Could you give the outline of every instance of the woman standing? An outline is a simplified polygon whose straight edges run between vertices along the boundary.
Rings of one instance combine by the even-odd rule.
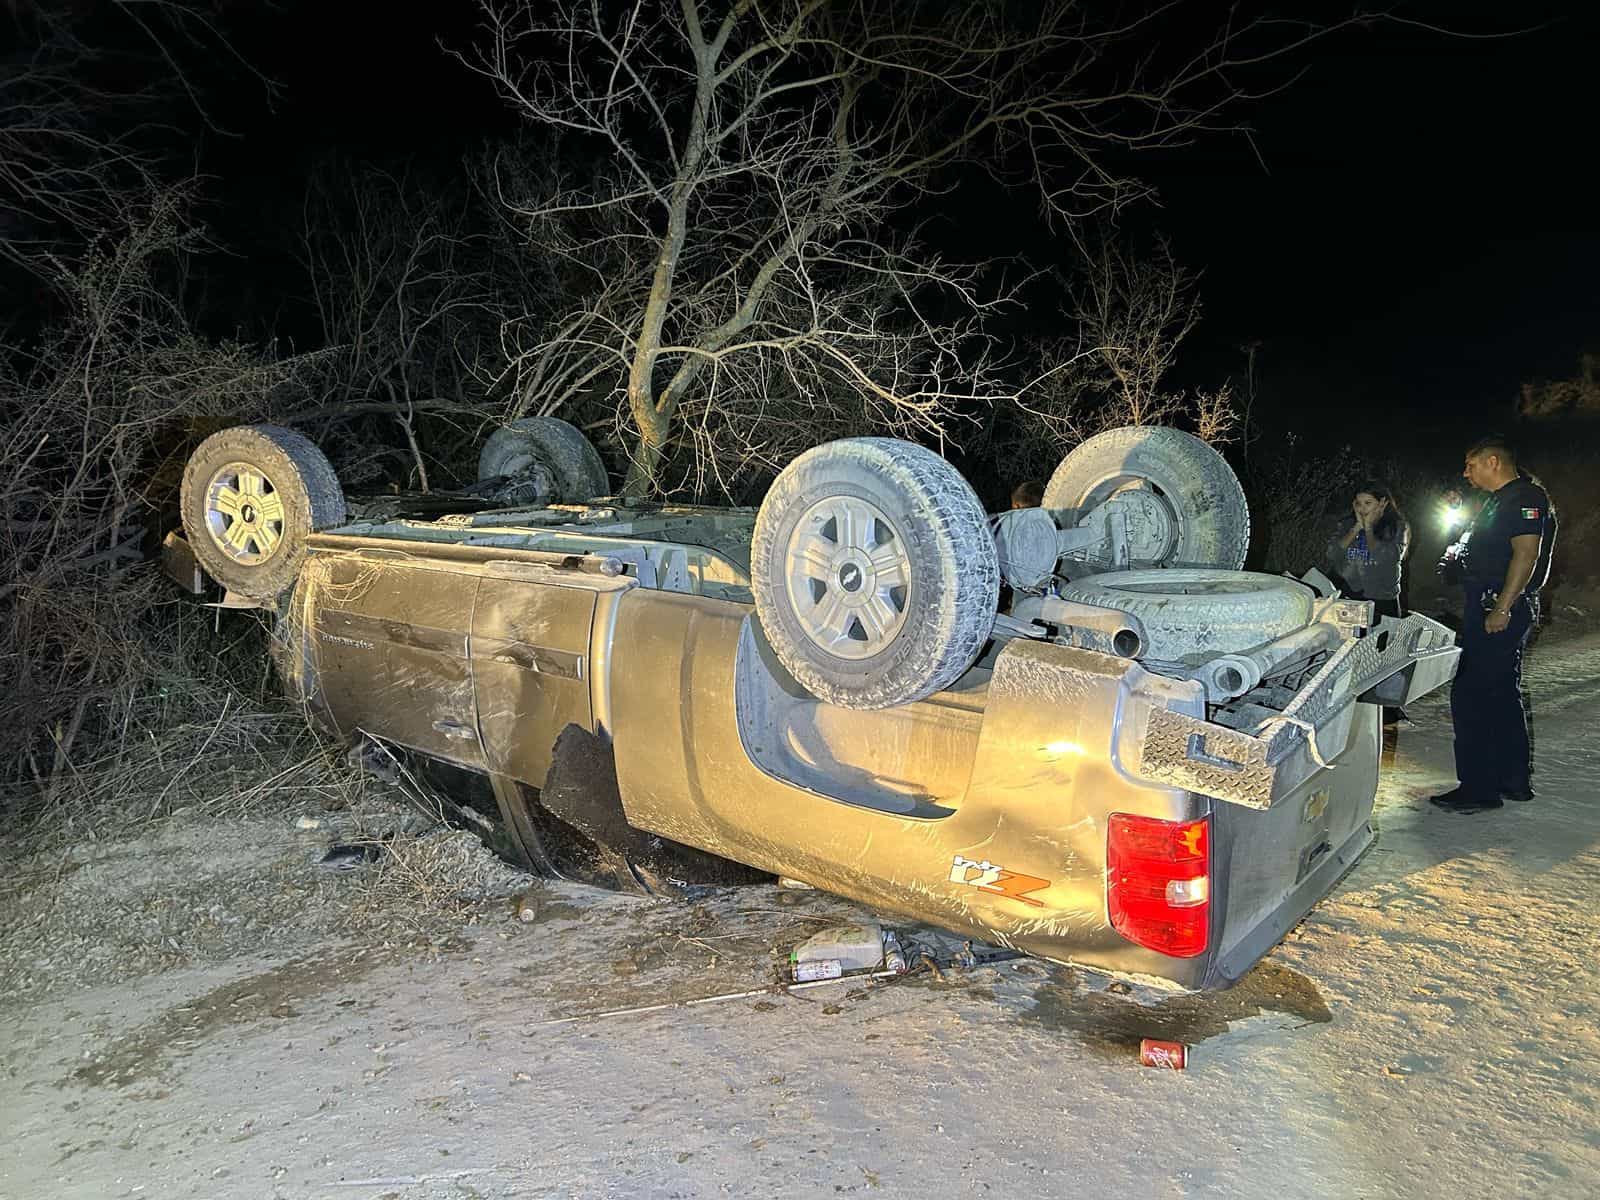
[[[1357,490],[1352,503],[1352,511],[1328,543],[1325,559],[1331,575],[1348,597],[1375,602],[1376,616],[1401,616],[1400,596],[1404,561],[1409,550],[1410,529],[1387,486],[1377,481],[1366,481]]]
[[[1331,575],[1349,598],[1373,601],[1377,618],[1402,615],[1400,600],[1403,568],[1410,541],[1410,529],[1386,484],[1373,480],[1360,484],[1352,503],[1352,513],[1329,541],[1325,557]],[[1383,723],[1388,727],[1406,718],[1402,708],[1384,706]]]

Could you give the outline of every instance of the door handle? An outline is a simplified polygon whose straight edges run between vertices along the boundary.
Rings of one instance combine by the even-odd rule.
[[[462,722],[448,719],[441,719],[433,722],[432,727],[435,731],[450,739],[461,740],[475,739],[476,733],[472,727]]]

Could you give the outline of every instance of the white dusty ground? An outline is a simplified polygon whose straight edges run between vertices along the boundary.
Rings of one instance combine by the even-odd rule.
[[[1028,961],[870,989],[849,986],[551,1025],[571,1014],[756,987],[771,979],[777,952],[849,905],[814,895],[750,888],[691,905],[545,888],[526,924],[500,899],[451,919],[417,916],[375,872],[331,878],[310,867],[327,831],[295,832],[292,813],[230,825],[178,817],[132,841],[81,847],[0,882],[0,1197],[616,1197],[785,1196],[1405,1197],[1600,1196],[1600,983],[1594,913],[1600,894],[1594,715],[1600,692],[1600,640],[1538,648],[1529,669],[1537,734],[1537,802],[1471,818],[1439,814],[1421,798],[1449,782],[1449,725],[1442,698],[1420,703],[1398,741],[1380,797],[1378,848],[1238,990],[1162,1004]],[[1143,1033],[1179,1035],[1196,1044],[1187,1073],[1141,1069],[1130,1046]]]

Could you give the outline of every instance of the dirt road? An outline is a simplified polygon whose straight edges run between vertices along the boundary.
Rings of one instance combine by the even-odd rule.
[[[1536,725],[1538,801],[1471,818],[1440,814],[1422,799],[1449,782],[1450,731],[1442,697],[1416,706],[1390,757],[1377,812],[1381,841],[1344,883],[1239,989],[1211,998],[1120,995],[1099,981],[1030,961],[871,988],[846,986],[553,1024],[573,1015],[762,987],[784,949],[831,916],[858,911],[828,897],[755,887],[681,905],[552,886],[526,924],[496,901],[453,929],[418,928],[398,901],[374,914],[357,939],[324,915],[363,894],[359,880],[318,876],[291,814],[259,817],[222,829],[177,819],[132,841],[92,846],[5,901],[8,936],[103,894],[106,928],[137,919],[166,922],[171,942],[129,978],[104,983],[90,944],[46,972],[38,939],[3,960],[12,975],[0,1024],[0,1195],[7,1197],[524,1197],[879,1196],[1582,1197],[1600,1194],[1600,981],[1593,912],[1600,895],[1600,817],[1591,729],[1600,693],[1600,641],[1537,649],[1529,673]],[[206,906],[208,871],[273,879],[275,901],[248,914]],[[1181,1036],[1196,1046],[1187,1073],[1141,1069],[1130,1047],[1149,1034]],[[252,920],[260,953],[201,952]]]

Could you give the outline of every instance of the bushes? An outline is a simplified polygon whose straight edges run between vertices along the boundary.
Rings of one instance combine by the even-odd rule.
[[[186,262],[198,242],[184,221],[185,194],[172,189],[126,209],[120,235],[102,238],[78,263],[50,260],[49,284],[62,315],[27,346],[8,346],[0,357],[0,688],[0,788],[56,798],[82,778],[86,769],[189,720],[208,720],[245,702],[230,678],[253,678],[236,667],[258,657],[254,647],[219,645],[209,631],[211,613],[179,603],[148,557],[176,509],[176,492],[184,456],[196,440],[218,427],[304,397],[314,361],[276,362],[244,345],[210,345],[192,333],[176,300]]]
[[[1444,586],[1433,569],[1445,547],[1446,533],[1439,516],[1445,492],[1456,482],[1455,455],[1434,445],[1394,445],[1367,457],[1347,445],[1318,449],[1290,433],[1271,452],[1258,449],[1244,480],[1251,505],[1254,530],[1251,565],[1266,571],[1299,573],[1320,562],[1326,540],[1338,519],[1348,513],[1354,489],[1373,476],[1390,484],[1412,528],[1412,542],[1406,573],[1406,596],[1410,606],[1426,612],[1450,612],[1460,603],[1453,589]],[[1545,608],[1548,617],[1559,620],[1574,604],[1586,612],[1600,584],[1600,481],[1594,474],[1588,439],[1559,428],[1525,429],[1511,440],[1519,443],[1523,464],[1545,483],[1560,514],[1561,524]]]

